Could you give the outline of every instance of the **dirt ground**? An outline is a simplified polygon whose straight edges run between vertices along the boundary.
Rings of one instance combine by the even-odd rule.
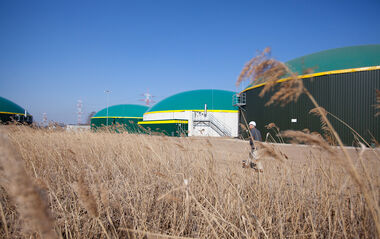
[[[247,159],[250,151],[249,141],[243,141],[245,140],[227,138],[207,137],[191,137],[185,138],[178,139],[186,145],[186,141],[196,142],[200,147],[204,148],[204,145],[207,145],[210,150],[214,153],[216,158],[220,159],[229,160],[236,160],[237,156],[243,160]],[[302,161],[310,155],[317,155],[322,158],[328,155],[321,149],[315,146],[294,144],[271,144],[273,147],[283,153],[289,159],[297,161]],[[373,149],[369,148],[365,148],[363,154],[364,159],[375,160],[380,154],[380,148]],[[348,147],[344,147],[348,152],[350,156],[353,160],[357,159],[361,150],[360,148]],[[338,153],[343,155],[342,150],[338,147],[334,147],[338,152]],[[194,146],[189,150],[197,150]]]

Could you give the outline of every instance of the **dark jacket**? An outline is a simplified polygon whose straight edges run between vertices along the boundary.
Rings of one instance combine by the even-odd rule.
[[[251,130],[250,128],[251,135],[250,140],[250,144],[252,149],[255,149],[254,143],[253,141],[254,140],[257,141],[262,141],[262,139],[260,131],[256,128],[252,128]],[[253,137],[253,139],[252,141],[252,137]]]

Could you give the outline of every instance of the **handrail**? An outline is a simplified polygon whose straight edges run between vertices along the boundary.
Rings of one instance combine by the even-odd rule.
[[[210,114],[209,117],[210,118],[210,122],[215,124],[215,125],[222,130],[226,137],[227,136],[231,136],[231,129],[227,126],[225,125],[217,119],[217,118]]]
[[[231,129],[223,123],[219,121],[216,117],[211,114],[205,114],[202,112],[193,112],[193,122],[208,122],[210,127],[220,135],[223,136],[231,136]]]

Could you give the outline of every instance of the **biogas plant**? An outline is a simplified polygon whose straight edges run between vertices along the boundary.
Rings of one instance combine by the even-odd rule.
[[[231,91],[207,89],[182,92],[166,98],[149,108],[143,108],[138,105],[121,105],[108,107],[108,125],[105,121],[107,118],[106,114],[106,109],[99,111],[91,120],[92,127],[96,128],[100,126],[111,125],[118,122],[123,124],[129,132],[145,132],[161,134],[172,136],[221,136],[238,137],[238,107],[232,105],[232,98],[235,93]]]
[[[167,98],[161,101],[149,109],[143,116],[143,121],[138,123],[145,128],[149,128],[153,130],[158,130],[168,135],[207,136],[221,136],[238,137],[238,108],[232,104],[232,98],[235,92],[220,90],[208,89],[206,90],[200,90],[188,91],[177,94]]]
[[[265,106],[271,95],[260,97],[259,94],[266,82],[253,83],[239,93],[230,91],[210,89],[187,91],[168,97],[149,108],[135,105],[121,105],[108,107],[108,114],[105,115],[106,108],[102,110],[92,118],[91,123],[94,129],[104,125],[109,126],[119,123],[126,126],[128,131],[133,132],[157,133],[172,136],[217,136],[238,137],[246,135],[246,123],[252,120],[256,121],[257,127],[265,138],[269,131],[265,126],[273,122],[282,130],[307,130],[324,134],[319,117],[309,113],[314,107],[309,99],[305,95],[301,95],[297,102],[293,102],[283,107],[276,105]],[[356,141],[379,142],[380,134],[380,116],[376,117],[376,90],[380,90],[380,45],[366,45],[333,49],[308,55],[288,61],[286,65],[302,79],[304,85],[320,105],[328,112],[327,116],[346,145],[351,145]],[[285,76],[280,79],[281,83],[289,79]],[[314,73],[309,73],[307,69],[312,69]]]

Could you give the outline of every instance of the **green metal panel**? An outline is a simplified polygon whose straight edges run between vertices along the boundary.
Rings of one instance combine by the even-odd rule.
[[[149,109],[147,112],[179,110],[203,110],[206,103],[209,110],[237,110],[237,108],[232,105],[232,97],[235,92],[222,90],[205,89],[201,90],[188,91],[177,94],[169,97],[161,101]]]
[[[156,135],[154,134],[161,135],[174,136],[178,137],[183,136],[187,136],[188,134],[188,123],[155,123],[153,120],[150,124],[145,123],[146,121],[144,123],[139,125],[144,128],[143,132],[149,134]]]
[[[380,117],[375,117],[375,110],[374,106],[376,102],[375,89],[380,89],[380,70],[373,70],[369,71],[364,71],[320,76],[303,80],[305,86],[312,94],[320,105],[346,123],[361,135],[367,142],[371,142],[373,136],[378,142],[380,139]],[[265,104],[269,99],[269,94],[261,98],[258,95],[263,87],[258,87],[245,92],[247,101],[246,105],[240,109],[240,123],[245,124],[243,114],[248,122],[255,119],[258,129],[261,131],[264,138],[268,131],[264,126],[273,122],[283,130],[291,129],[298,130],[308,129],[322,134],[320,122],[319,118],[308,113],[314,107],[306,95],[301,96],[296,103],[291,103],[284,107],[274,105],[266,107]],[[340,121],[329,115],[328,117],[331,121],[334,127],[346,145],[352,145],[354,140],[354,135],[351,130]],[[292,123],[290,119],[297,119],[297,123]],[[240,134],[244,136],[244,131],[240,128]]]
[[[300,75],[304,75],[306,70],[312,69],[314,73],[326,72],[338,70],[352,69],[364,67],[380,66],[380,43],[375,45],[367,45],[347,47],[332,49],[319,52],[300,57],[286,62],[289,68]],[[249,88],[255,85],[255,82],[254,82],[246,87]]]
[[[115,105],[108,107],[108,117],[143,117],[143,115],[148,109],[148,107],[143,105],[125,104],[121,104],[119,105]],[[93,118],[98,117],[107,117],[107,108],[105,108],[97,112],[93,117]]]

